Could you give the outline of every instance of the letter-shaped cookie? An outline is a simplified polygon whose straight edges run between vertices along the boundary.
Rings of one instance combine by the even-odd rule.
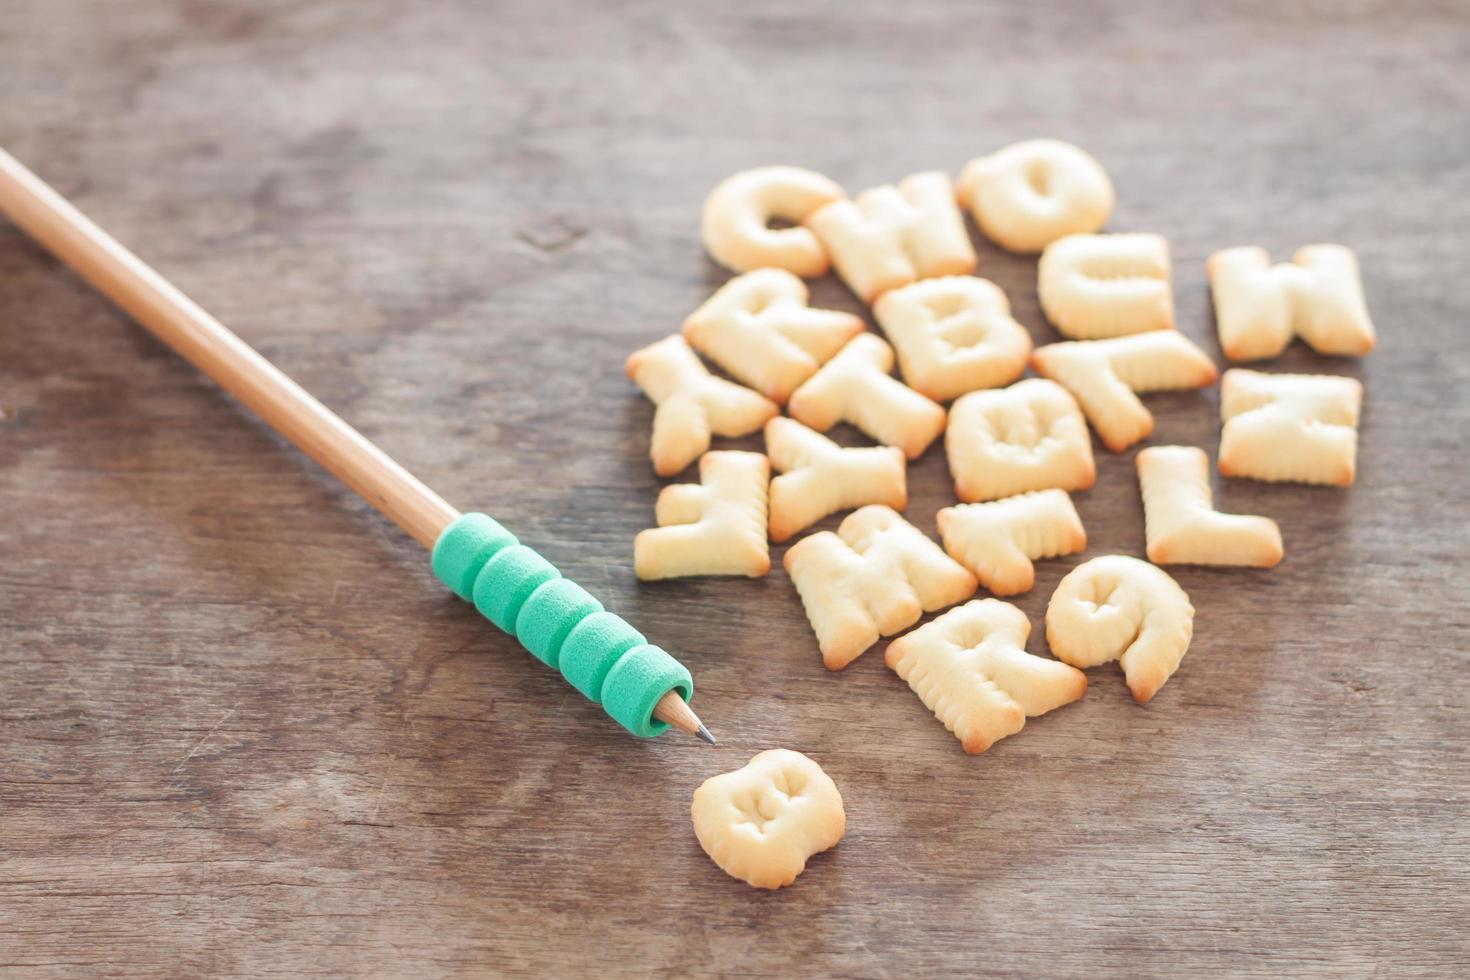
[[[1278,356],[1297,335],[1321,354],[1361,356],[1374,349],[1375,332],[1366,307],[1355,254],[1343,245],[1319,244],[1300,248],[1291,263],[1271,265],[1268,253],[1260,247],[1237,247],[1215,252],[1205,265],[1213,296],[1219,339],[1225,355],[1232,360],[1252,360]]]
[[[1072,395],[1053,381],[1032,378],[1003,389],[978,391],[963,396],[954,403],[946,436],[946,450],[958,498],[965,502],[986,501],[1039,489],[1086,490],[1095,481],[1095,466],[1086,423]]]
[[[1128,686],[1136,702],[1148,702],[1176,670],[1192,639],[1194,610],[1185,591],[1164,571],[1146,562],[1126,556],[1112,555],[1092,559],[1074,569],[1061,581],[1051,599],[1046,614],[1047,640],[1054,656],[1075,667],[1086,668],[1119,659]]]
[[[767,452],[774,468],[782,473],[770,482],[770,537],[779,544],[834,512],[878,503],[901,511],[906,505],[906,461],[902,451],[889,446],[845,448],[791,418],[777,417],[768,422],[765,429]]]
[[[897,186],[885,185],[864,191],[855,200],[837,200],[808,215],[804,221],[824,245],[839,275],[864,302],[870,303],[885,291],[924,278],[968,273],[974,269],[977,261],[960,213],[949,176],[938,172],[924,172],[904,178]]]
[[[1222,430],[1218,466],[1222,475],[1267,481],[1349,486],[1354,482],[1358,423],[1363,387],[1356,379],[1338,376],[1264,373],[1242,369],[1232,369],[1224,373],[1221,390]]]
[[[1071,235],[1048,245],[1038,264],[1038,296],[1045,315],[1063,335],[1075,339],[1099,339],[1173,328],[1174,320],[1167,241],[1157,234],[1132,233],[1099,235]]]
[[[1034,254],[1065,235],[1095,232],[1105,224],[1114,206],[1114,189],[1105,171],[1095,159],[1076,146],[1055,140],[1043,139],[1020,142],[969,162],[961,172],[956,189],[960,205],[969,209],[984,236],[1010,252]]]
[[[694,793],[691,812],[694,829],[702,848],[722,870],[756,888],[777,889],[795,881],[811,856],[831,848],[841,840],[845,829],[845,813],[842,798],[831,778],[813,761],[795,750],[775,749],[759,753],[743,768],[707,779]]]
[[[787,551],[784,561],[818,639],[825,667],[840,671],[881,637],[892,635],[916,623],[924,612],[937,610],[969,598],[978,586],[973,575],[946,555],[940,547],[888,507],[868,505],[845,518],[836,533],[822,531],[804,538]]]
[[[1209,480],[1208,456],[1200,448],[1180,446],[1157,446],[1140,450],[1135,459],[1144,506],[1148,559],[1157,564],[1186,564],[1273,567],[1284,557],[1282,541],[1278,525],[1266,517],[1225,514],[1214,510]]]
[[[791,395],[788,408],[791,416],[818,431],[825,431],[842,420],[850,423],[880,443],[901,448],[909,459],[917,459],[945,427],[946,412],[942,407],[890,376],[895,357],[891,346],[873,333],[863,333],[856,337]]]
[[[1082,698],[1088,681],[1082,671],[1061,662],[1030,655],[1023,648],[1031,629],[1028,619],[1017,606],[990,598],[967,602],[889,644],[884,661],[903,679],[971,755],[983,752],[998,740],[1021,731],[1027,718],[1043,714]]]
[[[780,268],[807,279],[824,275],[831,266],[826,251],[810,230],[800,226],[800,222],[814,211],[844,196],[842,188],[821,174],[791,166],[773,166],[738,172],[714,188],[703,206],[702,237],[707,250],[718,263],[739,273],[763,267]],[[771,228],[772,218],[796,223],[794,227]]]
[[[657,527],[641,531],[634,541],[635,569],[638,578],[648,580],[701,575],[734,575],[757,577],[767,574],[770,564],[766,532],[769,462],[763,454],[737,451],[707,452],[700,460],[700,484],[675,484],[664,487],[656,502]]]
[[[780,412],[778,406],[760,394],[710,374],[680,335],[673,335],[629,355],[625,365],[627,374],[656,405],[650,455],[657,475],[674,476],[709,449],[711,433],[732,438],[751,434]]]
[[[1154,418],[1135,393],[1202,388],[1214,383],[1219,373],[1209,356],[1180,332],[1169,330],[1097,341],[1065,342],[1038,347],[1031,360],[1037,373],[1064,386],[1075,398],[1106,447],[1113,452],[1121,452],[1149,435],[1154,428]]]
[[[946,551],[977,576],[980,584],[997,596],[1008,596],[1027,592],[1034,583],[1034,560],[1081,552],[1086,546],[1085,530],[1067,492],[1049,488],[986,503],[963,504],[939,510],[937,517],[938,528]]]
[[[684,321],[683,335],[689,344],[742,383],[747,384],[779,404],[857,334],[865,330],[862,319],[850,313],[807,307],[808,287],[797,276],[779,269],[760,269],[730,280]]]
[[[885,293],[874,303],[874,314],[896,350],[902,375],[907,384],[936,402],[949,400],[973,390],[1010,384],[1024,372],[1031,345],[1029,332],[1011,317],[1009,303],[1002,290],[987,280],[966,276],[951,276],[917,282]]]

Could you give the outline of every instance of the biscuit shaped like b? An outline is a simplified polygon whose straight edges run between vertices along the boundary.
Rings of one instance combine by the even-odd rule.
[[[701,484],[676,484],[665,487],[656,501],[656,517],[659,527],[641,531],[634,540],[635,572],[640,579],[648,580],[701,575],[741,575],[755,578],[767,574],[770,564],[766,533],[769,462],[758,452],[718,451],[705,454],[700,462]]]

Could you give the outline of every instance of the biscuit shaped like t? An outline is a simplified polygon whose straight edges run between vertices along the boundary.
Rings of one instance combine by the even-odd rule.
[[[1281,535],[1276,522],[1264,517],[1227,514],[1214,510],[1210,486],[1208,457],[1200,448],[1180,446],[1160,446],[1143,449],[1135,458],[1144,507],[1148,558],[1157,564],[1188,564],[1272,567],[1284,557]]]
[[[767,423],[765,433],[768,454],[774,468],[783,473],[770,482],[770,532],[772,540],[780,543],[832,513],[871,504],[882,504],[901,511],[906,505],[906,460],[901,450],[887,446],[844,448],[793,419],[778,417]]]
[[[770,568],[766,530],[769,463],[763,454],[737,451],[707,452],[700,461],[701,484],[676,484],[664,487],[656,502],[656,519],[659,527],[641,531],[634,541],[635,571],[640,579],[649,580],[700,575],[738,575],[759,578]]]
[[[1321,354],[1360,356],[1372,351],[1377,337],[1366,307],[1356,257],[1352,250],[1336,244],[1316,244],[1299,249],[1292,262],[1272,265],[1265,249],[1251,246],[1226,249],[1210,255],[1206,267],[1214,301],[1219,339],[1225,355],[1232,360],[1251,360],[1273,357],[1282,353],[1295,335]]]
[[[991,500],[1039,489],[1085,490],[1095,481],[1095,465],[1086,424],[1073,396],[1052,380],[1029,378],[1003,389],[978,391],[963,396],[953,404],[946,436],[946,450],[958,498],[966,502]]]
[[[996,595],[1007,596],[1026,592],[1034,585],[1034,560],[1080,552],[1086,548],[1086,534],[1068,493],[1050,488],[986,503],[963,504],[939,510],[937,517],[938,528],[946,551],[976,575],[981,585]]]
[[[777,268],[811,279],[825,274],[830,266],[828,254],[811,231],[798,224],[815,210],[844,196],[842,188],[821,174],[795,167],[772,166],[738,172],[719,184],[705,200],[702,217],[702,239],[711,256],[722,265],[740,273],[763,267]],[[794,227],[774,228],[769,225],[773,218],[796,223]]]
[[[1172,328],[1174,324],[1168,243],[1156,233],[1070,235],[1048,245],[1038,264],[1038,296],[1044,313],[1062,334],[1073,339],[1098,339]]]
[[[1056,140],[1042,139],[1017,142],[989,155],[972,160],[963,168],[956,185],[958,204],[970,209],[982,234],[1003,248],[1016,253],[1034,254],[1064,235],[1095,232],[1105,224],[1114,206],[1114,189],[1105,171],[1094,158],[1076,146]]]
[[[1275,482],[1290,482],[1346,486],[1354,482],[1358,423],[1363,387],[1356,379],[1338,376],[1263,373],[1237,368],[1224,373],[1221,396],[1222,430],[1218,466],[1221,474]]]

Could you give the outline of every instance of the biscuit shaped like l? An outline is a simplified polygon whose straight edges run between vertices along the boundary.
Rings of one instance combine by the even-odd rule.
[[[990,281],[968,276],[951,276],[917,282],[885,293],[874,303],[874,314],[896,350],[902,376],[911,387],[935,401],[947,401],[972,390],[1007,385],[1022,375],[1032,346],[1028,331],[1011,317],[1009,303],[1003,291]]]
[[[1232,360],[1251,360],[1273,357],[1282,353],[1295,335],[1321,354],[1360,356],[1372,351],[1377,337],[1366,307],[1356,257],[1352,250],[1335,244],[1316,244],[1299,249],[1291,262],[1272,266],[1266,250],[1251,246],[1226,249],[1209,256],[1206,266],[1214,302],[1219,337],[1224,354]]]
[[[990,598],[968,602],[892,642],[885,653],[885,662],[903,679],[971,755],[983,752],[998,740],[1021,731],[1027,717],[1038,716],[1082,698],[1088,681],[1080,670],[1059,661],[1033,656],[1023,650],[1031,627],[1024,613],[1012,604]]]
[[[1067,492],[1050,488],[986,503],[963,504],[939,510],[937,517],[938,528],[946,551],[976,575],[980,584],[996,595],[1007,596],[1026,592],[1034,585],[1034,560],[1076,553],[1086,549],[1086,532]]]
[[[770,534],[773,541],[780,543],[832,513],[871,504],[882,504],[901,511],[906,505],[906,461],[902,451],[889,446],[845,448],[791,418],[777,417],[768,422],[765,429],[767,451],[773,467],[782,473],[770,482]]]
[[[1270,481],[1348,486],[1354,482],[1358,423],[1363,387],[1356,379],[1338,376],[1264,373],[1243,369],[1232,369],[1224,373],[1221,394],[1222,430],[1218,466],[1221,474]]]
[[[655,503],[658,527],[640,531],[634,541],[635,573],[644,580],[703,575],[764,576],[770,567],[766,530],[769,463],[763,454],[737,451],[707,452],[700,460],[701,484],[675,484],[664,487]]]
[[[843,520],[836,533],[822,531],[800,540],[787,551],[784,561],[818,639],[825,666],[830,670],[841,670],[883,636],[893,635],[916,622],[924,614],[962,601],[974,594],[978,583],[971,573],[944,553],[938,545],[888,507],[874,505],[860,509]]]
[[[1051,599],[1046,614],[1047,640],[1055,657],[1076,667],[1085,668],[1119,660],[1129,689],[1138,703],[1148,702],[1176,670],[1192,639],[1194,610],[1185,591],[1166,573],[1152,564],[1126,556],[1112,555],[1092,559],[1074,569],[1061,581]]]
[[[691,809],[693,827],[702,848],[722,870],[756,888],[776,889],[790,884],[803,872],[809,858],[838,844],[845,830],[845,813],[842,798],[831,778],[810,758],[791,750],[779,749],[760,752],[743,768],[707,779],[694,793]]]
[[[1188,564],[1272,567],[1284,557],[1281,535],[1276,522],[1264,517],[1227,514],[1215,511],[1209,481],[1208,457],[1202,449],[1182,446],[1158,446],[1140,450],[1135,459],[1144,507],[1148,559],[1157,564]]]
[[[1114,189],[1105,171],[1094,158],[1076,146],[1056,140],[1042,139],[1017,142],[989,155],[971,160],[962,170],[956,187],[959,204],[969,209],[982,233],[1007,251],[1033,255],[1064,235],[1095,232],[1105,224],[1114,206]]]
[[[738,172],[719,184],[705,201],[702,218],[702,237],[709,254],[720,264],[735,271],[744,272],[763,267],[775,267],[808,279],[823,276],[830,267],[829,255],[811,231],[799,225],[802,220],[825,204],[843,198],[843,188],[819,173],[791,166],[772,166]],[[794,223],[795,227],[771,228],[773,218]]]
[[[873,333],[863,333],[856,337],[791,395],[788,408],[792,417],[821,432],[845,420],[882,444],[901,448],[909,459],[917,459],[944,428],[946,416],[944,408],[890,376],[895,357],[891,346]]]
[[[1157,234],[1131,233],[1099,235],[1070,235],[1048,246],[1038,264],[1038,299],[1047,318],[1063,335],[1075,339],[1099,339],[1173,328],[1174,324],[1169,253],[1166,240]]]
[[[1031,360],[1038,374],[1057,382],[1071,392],[1108,450],[1121,452],[1149,435],[1154,428],[1154,418],[1135,393],[1200,388],[1213,384],[1219,375],[1209,356],[1182,333],[1170,330],[1096,341],[1066,342],[1038,347]]]
[[[966,502],[991,500],[1039,489],[1085,490],[1095,481],[1095,465],[1086,423],[1072,395],[1053,381],[1032,378],[1003,389],[978,391],[963,396],[954,403],[946,436],[946,448],[958,498]]]
[[[712,433],[730,438],[752,434],[780,411],[777,405],[758,393],[710,374],[680,335],[672,335],[628,356],[625,367],[627,374],[656,405],[650,456],[659,476],[674,476],[709,449]]]
[[[808,289],[799,277],[779,269],[760,269],[730,280],[684,321],[682,333],[688,343],[739,381],[754,388],[777,403],[784,403],[795,389],[864,328],[862,319],[850,313],[808,307]]]
[[[923,172],[904,178],[897,186],[885,185],[861,192],[855,201],[838,199],[808,215],[803,221],[825,246],[839,275],[864,302],[870,303],[886,291],[924,278],[967,273],[974,270],[977,260],[956,201],[950,178],[941,172]]]

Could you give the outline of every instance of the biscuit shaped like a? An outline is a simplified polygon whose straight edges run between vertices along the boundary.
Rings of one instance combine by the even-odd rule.
[[[1366,307],[1356,257],[1352,250],[1335,244],[1316,244],[1299,249],[1291,262],[1272,266],[1267,251],[1253,246],[1225,249],[1210,256],[1206,266],[1213,297],[1220,343],[1226,356],[1233,360],[1252,360],[1273,357],[1282,353],[1295,335],[1321,354],[1361,356],[1372,350],[1377,339]]]
[[[1034,585],[1034,560],[1081,552],[1086,546],[1086,535],[1073,503],[1065,491],[1050,488],[986,503],[963,504],[939,510],[937,517],[938,528],[946,551],[977,576],[980,584],[997,596],[1023,594]]]
[[[991,500],[1039,489],[1085,490],[1093,485],[1096,469],[1086,424],[1073,396],[1053,381],[1032,378],[1003,389],[972,392],[959,398],[953,405],[946,435],[946,450],[958,498],[966,502]]]
[[[840,422],[849,422],[880,443],[901,448],[909,459],[916,459],[944,429],[946,416],[944,408],[890,376],[895,357],[892,348],[874,333],[859,334],[792,394],[788,407],[791,417],[821,432]]]
[[[691,813],[694,829],[702,848],[724,872],[757,888],[777,889],[790,884],[804,871],[809,858],[838,844],[845,830],[845,813],[842,798],[831,778],[810,758],[791,750],[779,749],[760,752],[743,768],[709,778],[694,792]]]
[[[889,644],[884,661],[893,669],[961,742],[966,754],[985,752],[995,741],[1021,731],[1027,717],[1035,717],[1082,698],[1087,680],[1080,670],[1061,662],[1030,655],[1023,650],[1031,627],[1024,613],[1015,606],[997,599],[972,600]]]
[[[885,293],[874,305],[874,314],[896,350],[903,380],[917,391],[936,401],[950,400],[972,390],[1009,384],[1023,373],[1032,346],[1028,331],[1011,317],[1009,303],[1003,291],[990,281],[968,276],[951,276],[917,282]]]
[[[1055,657],[1076,667],[1085,668],[1119,660],[1129,689],[1137,703],[1148,702],[1176,670],[1192,639],[1194,610],[1185,591],[1165,572],[1152,564],[1128,556],[1111,555],[1088,560],[1063,577],[1051,599],[1046,614],[1047,640]]]
[[[751,434],[780,412],[777,405],[759,393],[713,375],[702,364],[682,336],[672,335],[630,355],[625,364],[627,374],[656,405],[650,454],[656,473],[662,476],[674,476],[709,449],[712,434],[735,437]]]
[[[766,529],[769,462],[763,454],[737,451],[707,452],[700,461],[701,484],[676,484],[664,487],[656,502],[656,519],[659,527],[641,531],[634,541],[635,569],[638,578],[648,580],[701,575],[733,575],[760,577],[770,568]]]
[[[795,420],[778,416],[766,424],[765,434],[767,450],[772,466],[783,474],[770,481],[770,537],[780,543],[832,513],[871,504],[882,504],[901,511],[906,505],[906,460],[901,450],[889,446],[844,448]]]
[[[1209,480],[1208,457],[1202,449],[1182,446],[1161,446],[1142,449],[1135,458],[1144,507],[1148,559],[1158,564],[1188,564],[1272,567],[1283,558],[1282,536],[1275,522],[1265,517],[1225,514],[1214,510]]]
[[[1093,157],[1074,145],[1055,140],[1043,139],[1015,143],[989,155],[974,159],[963,168],[956,185],[958,204],[970,210],[983,235],[1010,252],[1034,254],[1065,235],[1095,232],[1105,224],[1114,206],[1114,189],[1105,171]]]
[[[689,344],[739,381],[750,386],[778,403],[784,403],[795,389],[864,328],[862,319],[850,313],[808,307],[808,289],[799,277],[779,269],[760,269],[730,280],[684,321],[683,335]]]
[[[869,303],[886,291],[925,278],[968,273],[974,269],[977,260],[956,201],[951,179],[941,172],[924,172],[904,178],[897,186],[885,185],[861,192],[855,200],[837,200],[808,215],[803,221],[824,245],[839,275],[859,298]]]
[[[1038,347],[1031,360],[1037,373],[1062,385],[1074,396],[1106,447],[1118,453],[1148,436],[1154,428],[1154,418],[1135,393],[1201,388],[1213,384],[1219,375],[1210,356],[1181,333],[1170,330],[1096,341],[1066,342]]]
[[[811,231],[799,225],[813,211],[844,196],[843,188],[819,173],[791,166],[772,166],[738,172],[719,184],[705,201],[702,218],[702,235],[705,246],[716,262],[739,273],[765,267],[779,268],[805,278],[824,276],[831,265],[827,253]],[[793,227],[771,228],[773,218],[793,223]]]
[[[1264,373],[1243,369],[1232,369],[1224,373],[1221,394],[1222,430],[1218,466],[1221,474],[1269,481],[1348,486],[1354,482],[1358,423],[1363,387],[1356,379],[1338,376]]]
[[[976,577],[944,553],[938,545],[888,507],[874,505],[860,509],[843,520],[836,533],[822,531],[802,539],[787,551],[784,561],[816,635],[826,668],[841,670],[883,636],[893,635],[917,622],[921,615],[962,601],[976,592]]]
[[[1038,264],[1038,296],[1045,315],[1063,335],[1075,339],[1099,339],[1173,328],[1174,321],[1167,241],[1157,234],[1132,233],[1099,235],[1071,235],[1048,245]]]

